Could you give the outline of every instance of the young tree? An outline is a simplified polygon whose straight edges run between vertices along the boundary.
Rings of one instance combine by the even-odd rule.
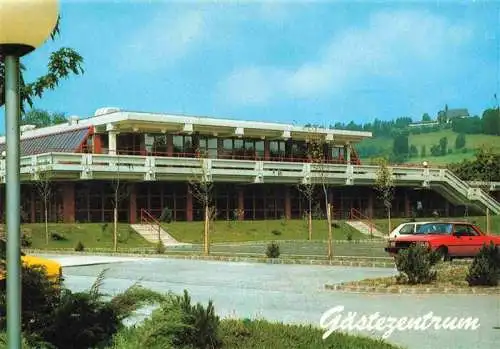
[[[48,72],[44,75],[39,77],[34,81],[30,83],[26,83],[23,77],[25,70],[25,66],[21,65],[20,85],[21,109],[24,112],[26,104],[33,108],[33,98],[38,97],[40,98],[46,90],[54,90],[59,84],[61,80],[67,78],[72,74],[79,75],[84,73],[83,67],[83,58],[73,49],[67,47],[63,47],[58,50],[51,53],[48,64]],[[0,106],[4,105],[5,99],[4,90],[4,59],[0,54]],[[51,35],[51,39],[55,40],[60,33],[60,17]]]
[[[207,153],[199,150],[197,152],[200,163],[200,166],[189,181],[189,189],[193,197],[202,205],[204,213],[204,251],[205,255],[209,255],[210,251],[210,240],[209,236],[210,230],[210,223],[214,218],[215,212],[215,208],[213,204],[213,184],[209,168],[209,161]]]
[[[113,250],[117,253],[118,245],[118,211],[120,203],[123,199],[129,196],[130,192],[130,187],[127,183],[122,180],[121,176],[120,165],[120,160],[118,155],[116,158],[116,170],[115,175],[111,183],[112,188],[113,192],[113,197],[112,201],[113,205]]]
[[[38,194],[42,201],[44,212],[45,234],[45,242],[47,246],[49,243],[48,214],[48,207],[50,199],[52,195],[52,171],[37,171],[35,179],[35,184]]]
[[[298,185],[297,187],[299,191],[307,201],[308,205],[307,213],[308,225],[308,239],[312,241],[312,203],[314,199],[315,187],[314,183],[309,179]]]
[[[464,133],[460,133],[456,138],[455,143],[455,148],[457,149],[461,149],[465,147],[466,143],[466,137]]]
[[[389,231],[391,231],[391,214],[392,202],[394,198],[394,189],[395,191],[394,180],[392,170],[388,166],[387,159],[383,158],[378,160],[378,165],[379,167],[376,174],[375,188],[379,194],[380,199],[382,200],[387,212]]]

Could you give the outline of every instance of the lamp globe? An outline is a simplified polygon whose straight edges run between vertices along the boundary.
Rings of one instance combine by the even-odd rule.
[[[4,55],[14,55],[20,57],[34,50],[45,42],[57,24],[59,9],[58,0],[0,0],[0,53]]]

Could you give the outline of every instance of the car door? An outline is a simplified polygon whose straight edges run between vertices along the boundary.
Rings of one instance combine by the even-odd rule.
[[[452,240],[448,249],[451,255],[463,257],[474,255],[474,242],[470,235],[469,226],[465,224],[454,224],[453,231],[453,235],[450,240]]]
[[[489,245],[493,240],[490,235],[485,235],[480,232],[477,230],[471,225],[469,226],[468,227],[468,237],[470,245],[470,251],[468,255],[470,257],[474,257],[480,250],[483,246],[485,244]]]

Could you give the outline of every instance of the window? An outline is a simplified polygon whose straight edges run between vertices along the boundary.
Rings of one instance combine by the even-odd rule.
[[[453,229],[453,225],[449,223],[427,223],[429,224],[424,224],[418,229],[417,233],[424,234],[438,234],[447,235],[452,233]]]
[[[462,236],[477,236],[479,235],[477,231],[469,225],[463,224],[456,224],[454,228],[454,234],[456,234]]]
[[[414,232],[414,224],[406,224],[401,228],[399,233],[402,234],[413,234]]]

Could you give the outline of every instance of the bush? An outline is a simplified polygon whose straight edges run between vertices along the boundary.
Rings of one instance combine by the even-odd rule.
[[[162,211],[162,212],[159,219],[162,222],[171,223],[171,222],[173,218],[173,214],[172,210],[168,207],[165,207]]]
[[[347,241],[352,241],[353,237],[353,234],[351,230],[348,230],[346,234],[346,237]]]
[[[266,255],[269,258],[279,258],[280,254],[280,250],[279,246],[276,242],[272,242],[267,246]]]
[[[56,241],[65,241],[68,239],[62,234],[57,233],[59,232],[51,232],[51,240]]]
[[[81,252],[85,250],[84,244],[80,241],[78,241],[74,249],[76,250],[74,251]]]
[[[23,232],[21,238],[21,247],[26,248],[28,248],[32,246],[32,239],[31,235],[27,234],[28,233]]]
[[[281,231],[277,230],[272,230],[272,232],[271,233],[276,236],[278,236],[282,234]]]
[[[469,267],[468,273],[466,280],[470,286],[498,286],[500,278],[500,250],[499,246],[495,246],[492,242],[490,245],[484,245],[474,259],[472,264]]]
[[[429,283],[435,280],[437,275],[435,270],[433,270],[433,266],[438,262],[439,256],[437,253],[432,251],[427,247],[421,244],[415,244],[404,250],[401,250],[396,257],[396,264],[397,270],[401,273],[398,277],[398,282],[413,284],[424,284]]]
[[[105,233],[108,227],[108,223],[104,223],[102,224],[101,225],[101,232],[104,233]]]
[[[155,252],[158,254],[164,254],[166,252],[166,248],[163,242],[161,240],[157,242],[155,246]]]

